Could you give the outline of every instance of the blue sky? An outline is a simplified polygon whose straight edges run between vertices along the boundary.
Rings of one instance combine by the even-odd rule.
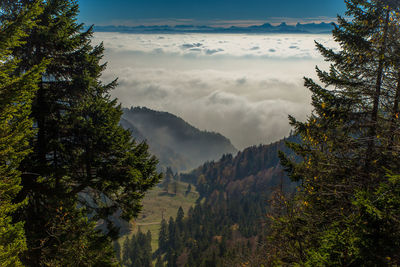
[[[194,23],[211,24],[217,22],[225,22],[235,24],[235,22],[252,21],[271,21],[286,20],[283,18],[293,18],[299,21],[306,21],[311,18],[319,18],[323,17],[332,18],[339,14],[343,14],[345,9],[344,0],[230,0],[119,0],[78,0],[81,12],[79,19],[86,24],[109,25],[125,25],[158,24],[162,23],[169,24],[189,24]]]

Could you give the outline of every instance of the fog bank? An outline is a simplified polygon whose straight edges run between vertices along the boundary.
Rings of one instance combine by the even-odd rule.
[[[105,59],[109,65],[102,78],[107,82],[119,76],[119,87],[111,93],[126,107],[143,106],[175,114],[200,129],[219,132],[229,138],[237,148],[242,149],[248,146],[275,141],[288,134],[290,130],[287,118],[289,113],[302,120],[311,112],[310,93],[303,86],[302,76],[315,77],[315,66],[319,64],[323,69],[327,65],[315,50],[314,39],[330,47],[335,46],[330,35],[226,35],[216,34],[150,35],[107,33],[95,33],[95,43],[103,41],[106,48]]]

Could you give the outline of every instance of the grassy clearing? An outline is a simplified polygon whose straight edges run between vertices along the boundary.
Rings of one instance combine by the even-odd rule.
[[[170,193],[165,192],[162,188],[156,187],[147,193],[143,201],[143,210],[136,221],[132,223],[132,231],[130,235],[137,232],[140,228],[140,231],[145,233],[150,230],[152,237],[152,248],[154,252],[158,249],[158,236],[160,228],[160,224],[163,218],[168,221],[170,217],[175,218],[180,205],[186,214],[192,205],[193,207],[199,195],[192,184],[192,192],[186,195],[185,193],[189,184],[182,182],[178,182],[177,192],[176,194],[172,193],[171,185],[169,191]],[[119,239],[121,245],[126,237],[125,235]]]

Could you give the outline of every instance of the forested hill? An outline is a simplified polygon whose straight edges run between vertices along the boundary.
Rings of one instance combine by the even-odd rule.
[[[292,152],[285,146],[285,141],[297,141],[296,137],[290,137],[268,145],[253,146],[241,151],[234,157],[231,154],[225,155],[217,162],[208,162],[187,174],[181,174],[182,180],[196,184],[199,192],[202,198],[209,197],[214,191],[223,191],[230,194],[239,193],[243,194],[252,192],[256,193],[265,191],[281,182],[281,177],[284,184],[288,184],[289,180],[283,172],[279,164],[278,150],[289,154]]]
[[[135,108],[125,109],[121,121],[123,127],[131,130],[134,137],[139,141],[147,140],[151,151],[157,156],[160,161],[160,166],[165,167],[170,166],[176,171],[189,170],[194,168],[207,161],[218,159],[224,154],[236,153],[237,149],[231,144],[230,140],[218,133],[203,131],[199,130],[175,115],[165,112],[156,111],[143,107],[133,107]]]
[[[158,261],[168,262],[168,266],[226,266],[235,255],[250,253],[257,249],[257,242],[264,234],[263,223],[266,219],[268,204],[273,192],[279,188],[285,191],[294,191],[296,184],[291,182],[284,173],[279,163],[278,151],[290,152],[285,145],[285,140],[296,141],[295,137],[288,138],[271,144],[250,147],[238,153],[236,157],[225,155],[217,162],[208,162],[188,174],[182,174],[181,179],[195,183],[198,191],[201,195],[197,205],[184,216],[179,211],[177,218],[163,223],[159,239]]]

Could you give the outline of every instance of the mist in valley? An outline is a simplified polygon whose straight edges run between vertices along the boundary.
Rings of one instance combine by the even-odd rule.
[[[106,49],[105,58],[109,65],[102,77],[106,82],[118,77],[119,85],[112,93],[121,102],[124,107],[143,106],[156,110],[169,112],[178,116],[199,129],[220,133],[230,139],[234,146],[240,150],[252,145],[267,144],[288,135],[291,130],[286,117],[290,114],[302,120],[311,112],[310,93],[303,85],[303,76],[315,77],[315,65],[319,66],[323,69],[328,67],[315,48],[315,40],[329,47],[336,47],[330,35],[292,34],[248,35],[244,34],[140,34],[95,33],[95,42],[103,41]]]

